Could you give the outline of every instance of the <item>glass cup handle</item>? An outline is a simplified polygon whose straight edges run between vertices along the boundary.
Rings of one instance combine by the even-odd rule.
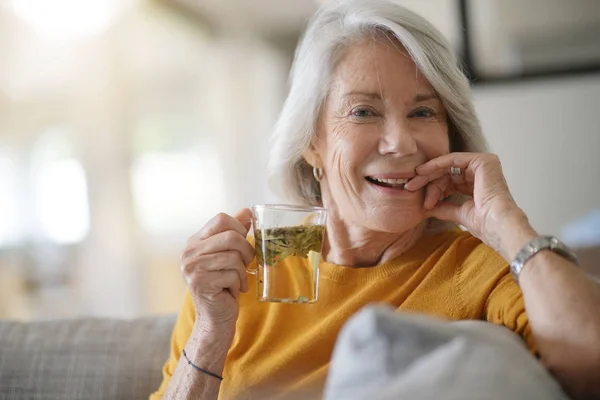
[[[255,251],[255,256],[251,263],[246,266],[246,270],[248,274],[256,275],[257,271],[257,262],[256,253]],[[254,223],[251,219],[250,221],[251,223],[250,228],[248,232],[248,237],[252,236],[253,238],[254,239],[250,241],[254,244],[254,248],[256,245],[255,238],[253,233],[254,231]]]
[[[252,275],[256,275],[257,271],[257,266],[256,259],[254,259],[246,268],[247,273],[251,274]]]

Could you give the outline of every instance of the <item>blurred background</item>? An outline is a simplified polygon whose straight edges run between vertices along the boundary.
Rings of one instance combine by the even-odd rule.
[[[83,315],[125,317],[176,312],[186,288],[179,272],[179,254],[188,237],[219,211],[229,212],[258,203],[279,201],[268,188],[265,177],[269,135],[286,94],[288,73],[296,44],[309,17],[323,0],[0,0],[0,318],[42,319]],[[584,253],[600,245],[600,4],[595,0],[396,0],[428,18],[449,38],[472,77],[475,103],[492,150],[500,155],[513,194],[540,233],[559,234]],[[598,255],[588,258],[598,264]]]

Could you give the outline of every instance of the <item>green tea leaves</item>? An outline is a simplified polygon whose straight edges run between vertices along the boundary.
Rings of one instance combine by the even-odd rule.
[[[306,258],[311,251],[320,253],[321,251],[325,227],[322,225],[304,225],[302,226],[283,227],[259,229],[255,229],[255,239],[258,264],[263,265],[275,266],[279,262],[289,256],[296,256]]]

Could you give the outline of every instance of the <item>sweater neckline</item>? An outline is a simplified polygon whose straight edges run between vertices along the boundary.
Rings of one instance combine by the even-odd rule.
[[[421,264],[438,248],[446,241],[453,241],[462,232],[458,229],[453,229],[445,232],[433,235],[426,235],[421,238],[409,249],[403,254],[396,258],[379,265],[370,267],[355,267],[335,264],[323,261],[320,263],[319,274],[320,278],[327,280],[345,284],[361,284],[384,279],[399,273],[404,269],[412,266]]]

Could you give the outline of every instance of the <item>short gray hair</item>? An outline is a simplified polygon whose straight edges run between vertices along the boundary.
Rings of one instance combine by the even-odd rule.
[[[344,50],[354,43],[369,36],[383,33],[399,41],[410,55],[418,69],[434,88],[447,110],[449,118],[448,126],[451,151],[486,152],[487,148],[471,99],[470,85],[446,39],[432,24],[417,14],[391,1],[383,0],[347,0],[328,2],[313,16],[296,51],[290,77],[290,90],[273,133],[269,163],[269,178],[271,186],[278,195],[293,204],[310,205],[321,205],[320,186],[313,176],[312,168],[302,156],[313,138],[321,109],[328,94],[331,76]]]

